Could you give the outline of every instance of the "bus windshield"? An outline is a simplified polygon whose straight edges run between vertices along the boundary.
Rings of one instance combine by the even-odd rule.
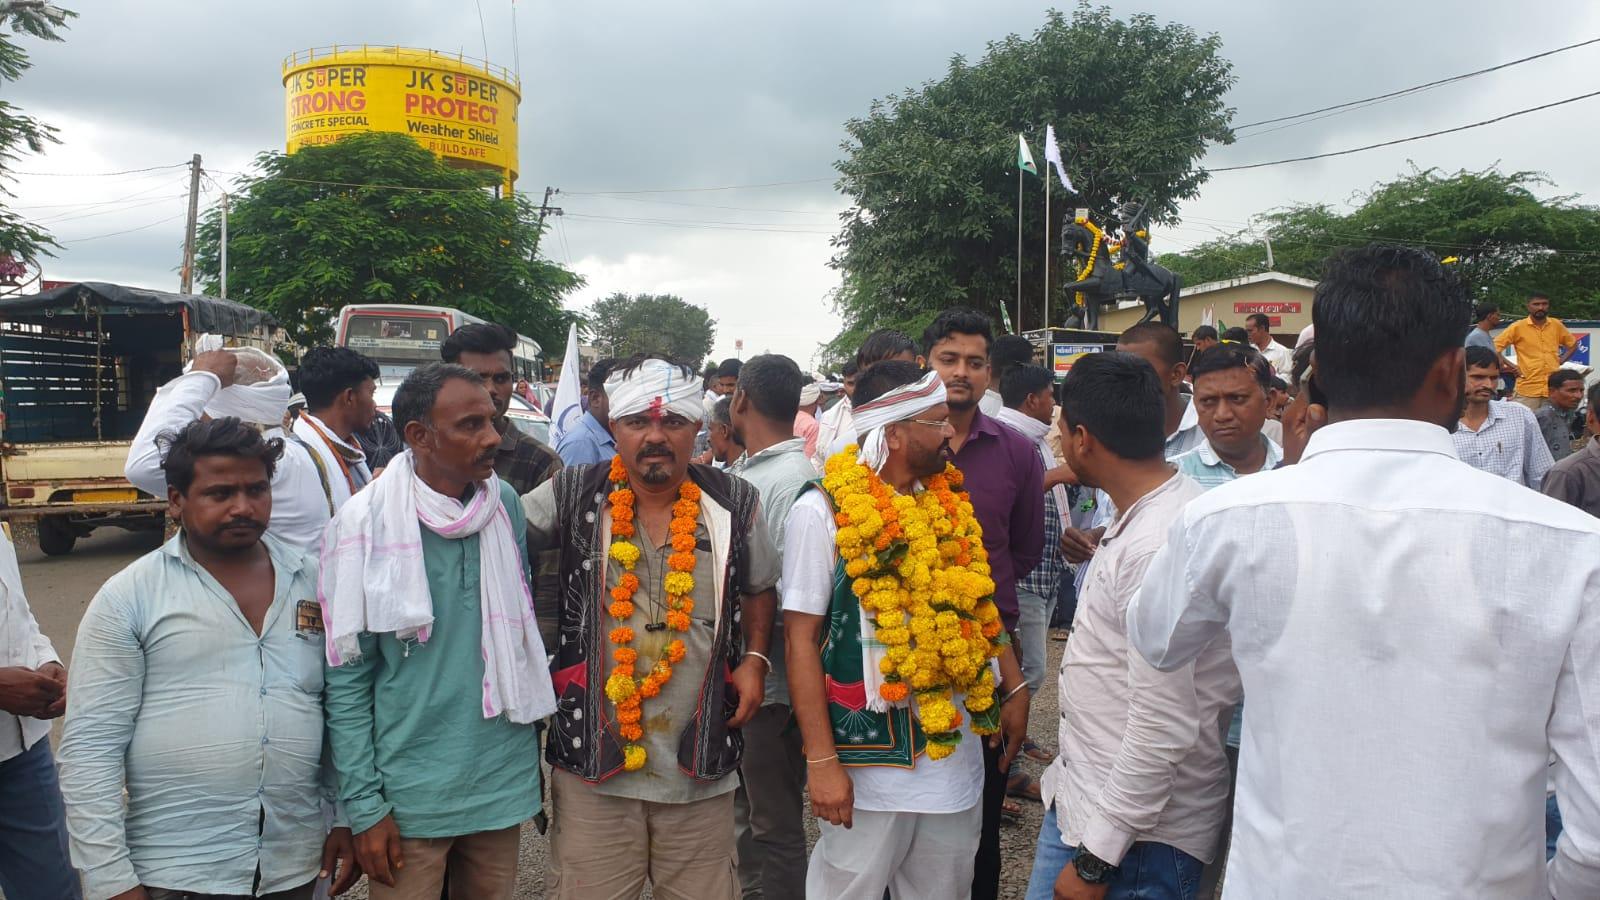
[[[438,361],[440,345],[451,329],[447,318],[438,315],[357,313],[349,316],[345,329],[344,344],[382,362],[395,362],[416,364]]]

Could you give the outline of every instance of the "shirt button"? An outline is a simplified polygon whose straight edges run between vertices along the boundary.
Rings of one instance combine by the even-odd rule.
[[[267,687],[261,687],[259,692],[261,696],[266,696],[268,692]]]
[[[267,737],[263,737],[261,740],[262,745],[266,745],[269,743],[269,739]]]

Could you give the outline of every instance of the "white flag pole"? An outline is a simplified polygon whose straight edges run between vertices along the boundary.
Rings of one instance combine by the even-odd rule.
[[[1046,187],[1045,242],[1044,277],[1044,299],[1043,326],[1046,332],[1046,340],[1049,339],[1048,330],[1050,326],[1050,290],[1051,226],[1051,179],[1047,171],[1045,175]]]
[[[567,346],[557,386],[549,411],[551,421],[550,446],[554,447],[565,432],[577,426],[579,419],[583,413],[580,385],[582,376],[579,370],[578,333],[576,323],[572,323],[569,327]]]
[[[1017,206],[1018,214],[1017,237],[1017,277],[1016,300],[1017,307],[1016,333],[1021,334],[1023,330],[1022,305],[1022,275],[1023,241],[1023,170],[1019,165],[1018,170],[1018,199]]]

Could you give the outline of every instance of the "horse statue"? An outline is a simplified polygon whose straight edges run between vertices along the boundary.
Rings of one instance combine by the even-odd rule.
[[[1146,211],[1143,205],[1129,202],[1119,206],[1115,212],[1116,224],[1109,229],[1102,230],[1087,214],[1078,216],[1063,230],[1061,255],[1071,263],[1075,280],[1061,289],[1074,297],[1073,307],[1067,318],[1068,326],[1099,331],[1101,312],[1123,299],[1138,298],[1146,308],[1140,324],[1158,318],[1164,324],[1177,329],[1181,277],[1171,271],[1150,261]]]

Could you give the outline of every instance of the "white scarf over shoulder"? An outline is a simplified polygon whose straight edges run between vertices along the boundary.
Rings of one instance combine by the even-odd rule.
[[[1019,411],[1003,406],[994,416],[996,420],[1027,438],[1035,444],[1046,472],[1058,465],[1053,452],[1048,443],[1047,439],[1051,426]],[[1057,485],[1050,490],[1056,499],[1057,507],[1064,518],[1070,510],[1070,501],[1065,487]]]
[[[535,620],[527,575],[501,495],[497,476],[476,484],[467,504],[434,491],[417,476],[410,449],[395,457],[379,477],[350,499],[327,526],[323,541],[318,596],[323,612],[328,663],[335,666],[360,658],[360,633],[391,633],[401,640],[427,641],[435,617],[422,551],[421,527],[451,540],[479,535],[483,679],[482,706],[484,719],[504,715],[514,723],[532,723],[555,712],[555,698],[544,647]]]

